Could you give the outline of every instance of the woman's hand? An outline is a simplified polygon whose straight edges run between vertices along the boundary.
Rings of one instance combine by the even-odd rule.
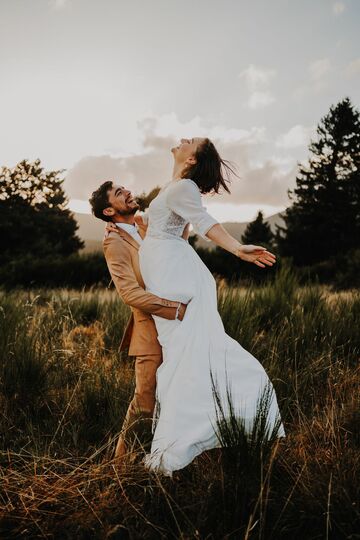
[[[276,261],[276,257],[265,248],[261,246],[249,245],[243,245],[228,233],[221,224],[217,223],[210,228],[206,235],[209,239],[213,241],[217,246],[221,247],[231,253],[245,261],[253,263],[262,268],[266,266],[272,266]]]
[[[135,221],[135,222],[140,230],[145,234],[148,226],[147,220],[143,219],[144,213],[139,213],[134,217]]]
[[[137,225],[138,231],[142,239],[144,239],[145,238],[148,226],[148,223],[146,219],[144,219],[144,214],[142,213],[143,214],[138,214],[134,217],[136,225]]]
[[[252,245],[240,245],[236,250],[235,255],[241,259],[248,262],[253,263],[262,268],[265,268],[265,266],[272,266],[276,261],[275,255],[270,252],[265,248],[260,246]]]
[[[105,236],[109,235],[110,232],[117,232],[118,230],[117,226],[112,222],[107,222],[107,224],[105,230]]]

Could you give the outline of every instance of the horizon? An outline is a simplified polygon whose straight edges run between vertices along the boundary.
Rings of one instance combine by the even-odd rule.
[[[222,219],[223,213],[223,208],[221,204],[215,203],[210,203],[206,202],[206,207],[213,217],[219,221],[230,223],[247,223],[255,219],[259,211],[262,211],[264,215],[264,219],[268,219],[276,215],[285,211],[286,207],[281,208],[277,211],[273,211],[274,207],[270,207],[263,205],[259,208],[255,205],[246,205],[246,207],[239,205],[234,205],[228,204],[226,208],[228,219],[224,220]],[[79,214],[92,216],[90,206],[87,201],[81,201],[71,200],[68,206],[71,211],[75,214]],[[240,219],[232,219],[232,216],[237,217]],[[238,216],[239,212],[242,216]]]

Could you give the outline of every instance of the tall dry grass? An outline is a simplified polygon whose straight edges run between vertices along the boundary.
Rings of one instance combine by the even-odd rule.
[[[133,390],[133,368],[131,360],[117,352],[128,311],[113,291],[96,290],[81,293],[67,290],[0,293],[0,410],[1,538],[70,538],[155,539],[159,538],[206,539],[360,539],[359,500],[359,349],[360,292],[333,294],[318,286],[300,287],[291,271],[284,268],[273,283],[259,288],[219,287],[219,307],[227,331],[262,362],[275,387],[287,435],[286,439],[265,441],[246,438],[239,419],[218,423],[223,448],[202,454],[187,468],[170,479],[146,472],[138,460],[119,470],[113,459],[114,444]]]

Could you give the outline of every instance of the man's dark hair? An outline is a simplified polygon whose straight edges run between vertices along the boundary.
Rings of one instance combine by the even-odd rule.
[[[111,216],[106,216],[102,211],[110,206],[108,192],[112,189],[113,185],[113,181],[106,181],[95,191],[92,194],[89,200],[91,207],[93,215],[98,218],[104,221],[109,222],[113,221]]]

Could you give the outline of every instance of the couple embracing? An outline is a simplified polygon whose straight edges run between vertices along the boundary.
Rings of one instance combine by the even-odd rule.
[[[250,432],[260,398],[270,387],[270,397],[267,419],[269,433],[275,429],[277,437],[285,436],[274,389],[261,363],[226,333],[217,308],[216,281],[188,241],[189,225],[193,226],[194,232],[243,260],[263,268],[275,264],[275,256],[263,247],[240,244],[208,213],[202,203],[201,194],[217,193],[222,189],[228,192],[228,173],[232,171],[227,162],[221,158],[213,143],[207,138],[181,139],[180,145],[171,149],[174,159],[173,178],[163,186],[145,214],[135,216],[139,206],[130,191],[111,182],[105,182],[92,195],[90,201],[94,215],[108,223],[104,244],[104,251],[110,274],[123,301],[131,307],[132,315],[122,341],[121,350],[129,346],[129,355],[135,356],[135,395],[129,407],[117,445],[116,454],[119,458],[127,452],[126,435],[134,424],[143,418],[151,421],[153,431],[150,451],[144,458],[145,467],[167,475],[186,466],[200,453],[220,446],[217,430],[218,409],[217,398],[225,416],[231,414],[230,407],[240,417]]]

